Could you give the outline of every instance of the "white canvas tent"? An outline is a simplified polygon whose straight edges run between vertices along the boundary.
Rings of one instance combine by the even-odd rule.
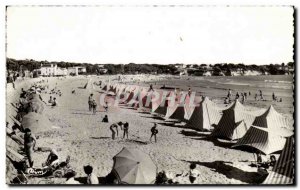
[[[290,130],[292,129],[289,125],[286,118],[276,111],[272,105],[266,110],[266,112],[261,115],[256,117],[253,123],[253,125],[266,128],[273,130],[282,129],[280,128],[290,129]]]
[[[264,128],[255,126],[251,126],[250,128],[244,136],[243,138],[242,138],[234,145],[231,147],[243,147],[243,146],[255,148],[256,149],[267,155],[282,150],[286,141],[285,135],[286,136],[288,136],[289,131],[283,131],[277,132],[279,131],[273,131],[269,129]],[[292,135],[291,132],[290,135]]]
[[[245,108],[237,99],[228,109],[224,110],[221,118],[218,124],[211,134],[213,137],[227,139],[231,140],[235,140],[243,137],[252,124],[255,118],[255,115],[245,109]]]
[[[221,111],[214,102],[210,101],[207,96],[200,102],[199,106],[196,106],[189,120],[186,125],[187,128],[193,128],[199,130],[212,130],[212,126],[213,124],[217,125],[221,117]]]

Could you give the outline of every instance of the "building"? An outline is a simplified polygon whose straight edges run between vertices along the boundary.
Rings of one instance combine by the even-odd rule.
[[[57,70],[57,65],[55,64],[56,65],[52,64],[41,64],[40,72],[40,76],[56,76]]]
[[[104,68],[104,65],[102,64],[97,64],[98,70],[100,73],[101,74],[106,74],[108,71],[108,69]],[[122,65],[123,66],[122,69],[124,73],[124,65]]]
[[[79,75],[86,74],[86,68],[84,67],[77,66],[75,67],[69,67],[67,70],[67,74],[70,75],[75,76]]]

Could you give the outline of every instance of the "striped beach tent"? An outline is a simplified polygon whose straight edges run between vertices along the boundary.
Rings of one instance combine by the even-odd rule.
[[[196,106],[192,113],[192,114],[189,120],[186,125],[187,128],[193,128],[199,130],[212,130],[212,126],[213,124],[217,125],[221,118],[221,111],[214,102],[210,101],[208,97],[206,97],[200,102],[199,106]]]
[[[177,101],[175,100],[176,101],[175,105],[169,104],[168,105],[167,112],[165,117],[168,119],[174,119],[184,121],[185,119],[185,109],[184,107],[186,102],[185,101],[186,95],[188,94],[183,93],[176,97]],[[171,101],[170,99],[169,103]],[[174,97],[173,95],[172,98]]]
[[[132,86],[127,94],[127,97],[126,95],[124,103],[126,103],[130,102],[133,98],[134,97],[135,97],[139,90],[139,87],[135,86]]]
[[[107,83],[105,86],[104,84],[104,87],[102,89],[103,91],[107,91],[108,89]]]
[[[253,123],[254,126],[257,126],[267,128],[273,130],[279,129],[281,128],[292,129],[289,125],[286,118],[276,111],[272,105],[261,115],[256,117]]]
[[[224,110],[221,118],[218,124],[211,134],[213,137],[232,140],[235,140],[243,137],[252,124],[255,118],[255,116],[245,109],[245,108],[237,99],[228,109]]]
[[[295,182],[295,175],[294,171],[295,165],[294,158],[295,153],[294,152],[294,139],[291,135],[291,137],[287,138],[285,145],[282,151],[278,160],[270,173],[263,183],[264,184],[294,184]]]
[[[160,95],[159,100],[158,100],[154,102],[153,101],[152,113],[155,113],[165,116],[167,111],[168,101],[168,97],[170,96],[170,92],[161,90],[162,91],[158,91],[158,92]]]
[[[244,136],[243,138],[242,138],[234,145],[231,147],[251,147],[256,149],[267,155],[282,150],[286,141],[285,135],[286,136],[288,136],[289,131],[283,131],[277,132],[279,131],[273,131],[269,129],[255,126],[251,126],[250,128]],[[291,132],[290,135],[292,135]]]

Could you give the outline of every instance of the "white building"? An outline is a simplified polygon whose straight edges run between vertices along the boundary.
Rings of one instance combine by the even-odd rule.
[[[43,76],[56,76],[57,70],[57,65],[49,64],[45,64],[43,65],[42,63],[40,70],[40,75]]]
[[[67,70],[68,75],[72,75],[75,76],[83,74],[87,73],[86,72],[86,68],[85,67],[81,67],[77,66],[78,67],[69,67]]]

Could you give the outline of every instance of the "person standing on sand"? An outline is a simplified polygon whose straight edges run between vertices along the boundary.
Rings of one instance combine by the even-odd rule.
[[[117,122],[119,123],[115,123],[110,126],[110,129],[112,133],[112,138],[114,141],[115,138],[116,133],[118,137],[118,127],[119,125],[122,129],[122,124],[124,123],[120,122]]]
[[[156,135],[158,134],[158,131],[156,127],[157,127],[157,125],[155,122],[154,125],[151,129],[151,133],[150,142],[153,142],[151,141],[153,136],[154,136],[155,142],[156,144],[157,140],[157,139]]]
[[[51,95],[48,101],[48,103],[52,104],[51,103],[53,102],[52,97]]]
[[[231,89],[229,89],[228,92],[227,96],[230,100],[231,94]]]
[[[191,88],[189,86],[188,92],[188,96],[191,96]]]
[[[97,103],[96,103],[95,99],[93,99],[91,104],[92,104],[93,115],[94,114],[96,114]]]
[[[245,101],[245,97],[243,93],[242,95],[242,103],[243,105]]]
[[[88,97],[89,111],[92,111],[92,104],[93,98],[93,94],[90,94],[89,99]]]
[[[239,99],[239,93],[237,91],[236,95],[236,99]]]
[[[150,84],[150,88],[149,91],[154,91],[153,86],[154,85]]]
[[[127,138],[128,140],[128,132],[129,126],[128,122],[125,122],[123,125],[123,133],[124,131],[123,135],[123,139],[124,139],[126,134]]]
[[[24,139],[24,147],[25,153],[29,162],[29,167],[32,168],[33,166],[33,162],[32,155],[34,151],[34,149],[36,142],[36,137],[32,134],[30,129],[28,128],[27,128],[23,131],[25,132]]]

